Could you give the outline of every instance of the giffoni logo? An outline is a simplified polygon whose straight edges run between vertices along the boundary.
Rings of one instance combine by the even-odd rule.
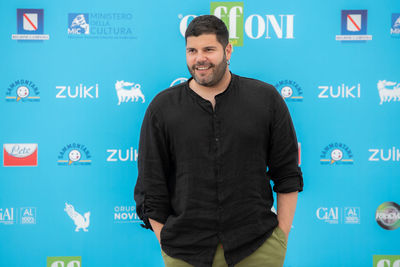
[[[65,257],[59,256],[61,257],[47,257],[47,267],[81,267],[81,256],[63,256]]]
[[[400,255],[373,255],[373,267],[400,267]]]
[[[222,20],[226,25],[228,29],[229,33],[229,40],[232,45],[237,46],[243,46],[243,24],[244,20],[243,15],[243,2],[211,2],[210,13],[216,16]]]

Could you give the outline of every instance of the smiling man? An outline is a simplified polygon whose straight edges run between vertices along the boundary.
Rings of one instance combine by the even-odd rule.
[[[257,80],[241,77],[230,72],[229,66],[232,50],[226,25],[215,16],[206,15],[194,18],[186,30],[186,57],[188,69],[192,77],[186,82],[163,91],[156,96],[147,109],[141,130],[138,162],[139,172],[135,193],[138,215],[145,222],[145,227],[153,230],[161,245],[164,262],[167,267],[219,267],[226,266],[249,267],[274,267],[283,265],[288,237],[295,211],[298,192],[303,190],[303,179],[298,163],[298,150],[296,136],[290,115],[283,99],[273,86]],[[277,215],[271,211],[274,202],[270,180],[274,182],[274,189],[277,193]]]

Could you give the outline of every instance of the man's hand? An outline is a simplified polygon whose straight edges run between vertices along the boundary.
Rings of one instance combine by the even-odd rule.
[[[150,218],[149,217],[149,221],[155,234],[157,239],[158,239],[159,243],[161,242],[160,238],[160,234],[162,227],[163,229],[164,224],[162,224]]]
[[[277,213],[279,225],[277,226],[279,227],[283,230],[286,235],[287,239],[288,238],[294,216],[297,203],[298,192],[296,191],[297,192],[285,193],[277,193]]]

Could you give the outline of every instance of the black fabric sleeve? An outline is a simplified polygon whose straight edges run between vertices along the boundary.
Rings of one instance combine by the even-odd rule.
[[[136,211],[139,217],[144,223],[143,228],[152,229],[148,219],[150,218],[164,224],[170,214],[171,209],[167,182],[170,164],[169,159],[168,147],[165,136],[154,113],[148,107],[143,121],[140,134],[138,161],[138,177],[134,192],[134,197],[136,204]]]
[[[275,106],[272,113],[273,117],[271,128],[271,135],[269,143],[268,158],[268,176],[270,176],[274,183],[274,191],[280,193],[288,193],[297,191],[301,192],[303,189],[303,181],[301,169],[298,165],[298,145],[295,131],[290,114],[285,102],[278,92],[276,90],[275,97]]]

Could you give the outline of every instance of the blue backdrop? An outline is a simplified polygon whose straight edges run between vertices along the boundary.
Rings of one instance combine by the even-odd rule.
[[[292,115],[301,149],[301,164],[305,185],[300,195],[289,241],[285,266],[360,266],[395,267],[400,265],[399,195],[400,151],[398,117],[400,109],[400,2],[395,0],[375,1],[295,1],[291,0],[273,1],[214,2],[204,1],[76,1],[17,0],[0,2],[1,26],[0,96],[2,160],[0,171],[0,266],[163,266],[159,245],[153,233],[142,228],[135,212],[133,193],[137,175],[137,151],[140,127],[147,106],[158,92],[189,77],[185,60],[185,42],[182,34],[193,17],[204,14],[217,14],[228,24],[234,49],[230,67],[233,73],[262,80],[275,85],[285,99]]]

